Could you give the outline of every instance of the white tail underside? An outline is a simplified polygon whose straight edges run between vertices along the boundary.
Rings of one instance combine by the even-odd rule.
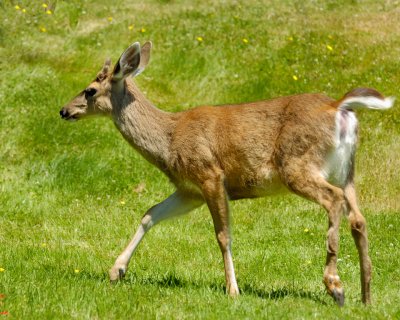
[[[395,99],[394,97],[390,97],[383,99],[378,98],[373,96],[370,96],[366,97],[350,97],[343,100],[339,106],[339,109],[343,110],[354,109],[360,109],[365,108],[369,109],[382,110],[388,109],[392,107],[394,103]]]

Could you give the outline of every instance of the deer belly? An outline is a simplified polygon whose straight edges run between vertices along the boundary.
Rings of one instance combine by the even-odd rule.
[[[341,110],[337,112],[335,120],[335,130],[334,147],[328,154],[327,160],[323,168],[322,173],[325,179],[336,186],[343,187],[347,184],[349,178],[350,170],[352,170],[357,141],[357,134],[358,122],[354,112],[346,110]]]
[[[226,186],[227,192],[230,199],[235,200],[233,199],[253,198],[269,196],[288,193],[288,189],[286,187],[281,181],[279,177],[278,173],[270,168],[262,168],[258,173],[258,174],[250,177],[246,177],[239,182],[237,181],[233,182],[228,180]]]

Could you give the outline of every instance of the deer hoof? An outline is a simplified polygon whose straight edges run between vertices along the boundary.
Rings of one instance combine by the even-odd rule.
[[[332,292],[332,296],[335,301],[338,305],[339,307],[343,307],[345,299],[344,289],[342,288],[334,288]]]
[[[233,298],[238,297],[240,295],[239,290],[237,286],[230,286],[227,290],[228,295]]]
[[[232,291],[228,293],[231,298],[235,298],[239,296],[240,295],[239,291]]]
[[[126,269],[122,267],[114,267],[109,271],[109,275],[110,281],[111,283],[115,283],[124,278],[126,271]]]

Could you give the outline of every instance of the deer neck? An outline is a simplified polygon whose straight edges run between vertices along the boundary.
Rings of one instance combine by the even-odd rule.
[[[131,80],[127,79],[123,89],[124,95],[116,94],[112,100],[113,108],[112,117],[116,126],[126,140],[140,153],[150,162],[165,170],[169,154],[169,148],[171,141],[171,136],[175,126],[175,115],[158,109],[150,103]]]

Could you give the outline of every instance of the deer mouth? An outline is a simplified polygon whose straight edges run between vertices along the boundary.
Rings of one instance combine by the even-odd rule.
[[[77,119],[79,118],[74,115],[71,116],[67,118],[64,119],[67,121],[73,122],[79,120]]]
[[[67,110],[63,109],[60,111],[60,115],[62,119],[69,121],[77,121],[79,119],[77,113],[73,114],[70,114]]]

